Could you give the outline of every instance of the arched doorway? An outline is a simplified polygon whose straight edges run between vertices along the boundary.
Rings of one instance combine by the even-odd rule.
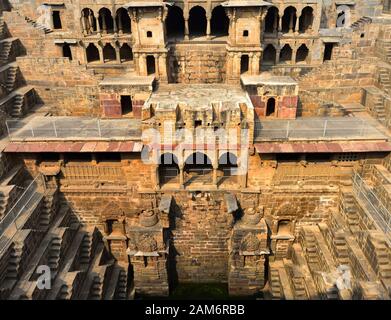
[[[169,7],[166,22],[166,27],[167,37],[170,39],[183,39],[184,37],[184,32],[185,24],[182,9],[179,7],[174,5],[174,6]]]
[[[112,45],[108,43],[104,46],[103,51],[104,62],[115,61],[116,59],[116,54],[115,50]]]
[[[280,57],[279,61],[282,63],[292,64],[292,49],[289,44],[285,44],[280,53]]]
[[[237,156],[230,152],[226,152],[220,156],[218,166],[218,170],[219,184],[235,184],[238,182],[237,179],[237,173],[238,165]]]
[[[213,169],[211,160],[209,158],[206,154],[199,152],[195,152],[188,157],[185,162],[184,170],[185,178],[185,183],[190,184],[188,183],[193,183],[212,184],[212,173]]]
[[[84,30],[86,34],[90,34],[93,32],[97,31],[96,24],[96,18],[95,18],[93,10],[92,10],[89,8],[84,8],[81,13],[82,21],[82,25]]]
[[[133,55],[131,47],[126,43],[125,43],[121,46],[120,51],[120,56],[121,62],[133,61]]]
[[[296,63],[306,63],[308,58],[309,52],[309,50],[305,44],[302,44],[297,51],[296,58]]]
[[[266,117],[274,117],[276,114],[276,102],[275,98],[269,98],[267,102],[266,113]]]
[[[166,153],[162,155],[161,154],[158,171],[159,169],[159,177],[160,185],[162,186],[169,183],[179,183],[179,171],[178,160],[176,156],[174,154],[170,153]]]
[[[275,65],[276,63],[276,51],[275,47],[271,44],[268,44],[266,48],[264,49],[263,53],[262,66],[262,70],[266,70]]]
[[[119,32],[126,33],[131,33],[131,21],[128,13],[126,9],[122,8],[119,8],[116,13],[116,21]]]
[[[206,15],[205,9],[199,6],[195,6],[190,10],[189,15],[189,35],[193,37],[197,37],[206,35],[207,20]]]
[[[282,20],[282,32],[285,33],[291,32],[295,31],[296,22],[297,18],[297,12],[295,7],[290,6],[285,9],[284,14]]]
[[[243,74],[247,73],[249,70],[249,56],[246,54],[245,54],[241,56],[240,69],[240,73]]]
[[[148,55],[146,59],[147,67],[147,74],[150,75],[155,74],[156,72],[155,57],[152,55]]]
[[[70,46],[68,43],[64,43],[62,47],[63,55],[63,57],[66,57],[70,59],[71,61],[72,59],[72,54]]]
[[[104,33],[113,33],[114,31],[114,27],[113,18],[109,9],[105,8],[101,8],[99,11],[99,16],[98,20],[100,28],[100,30]]]
[[[278,30],[279,10],[275,7],[271,7],[270,9],[269,7],[267,14],[265,18],[265,25],[264,29],[265,33],[276,33]]]
[[[100,61],[100,57],[98,48],[92,43],[91,43],[87,46],[86,51],[87,61],[88,63],[98,61]]]
[[[211,34],[214,36],[224,36],[228,35],[229,21],[224,8],[220,5],[214,8],[212,12],[211,25]]]
[[[302,11],[302,13],[299,22],[299,32],[304,33],[312,29],[313,21],[314,20],[313,9],[312,7],[306,6]]]

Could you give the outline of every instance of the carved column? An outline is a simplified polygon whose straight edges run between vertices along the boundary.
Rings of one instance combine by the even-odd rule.
[[[117,15],[118,19],[118,24],[119,34],[122,34],[123,32],[123,28],[121,15]]]
[[[104,63],[104,59],[103,50],[102,46],[99,44],[97,46],[99,54],[99,58],[101,63]]]
[[[294,24],[293,26],[294,22],[293,20],[294,18],[294,13],[295,15],[294,11],[291,11],[289,25],[289,31],[290,33],[294,31],[293,28],[294,28]]]
[[[102,27],[103,33],[106,34],[107,32],[106,17],[106,15],[104,11],[102,11],[101,15]]]
[[[211,38],[211,16],[209,16],[211,15],[207,16],[207,22],[206,35],[208,40],[212,39]]]
[[[121,63],[120,54],[120,47],[116,44],[114,44],[115,51],[116,55],[116,61],[117,63]]]
[[[298,32],[299,34],[299,23],[301,15],[299,16],[297,16],[295,30],[296,35]]]
[[[273,32],[274,34],[278,32],[279,28],[279,19],[278,14],[279,13],[275,14],[274,19],[273,28]]]
[[[157,54],[152,55],[154,56],[155,62],[155,70],[156,78],[159,79],[160,77],[159,59],[159,55]]]

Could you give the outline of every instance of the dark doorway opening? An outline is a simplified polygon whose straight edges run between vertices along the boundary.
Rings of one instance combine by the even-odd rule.
[[[107,61],[115,61],[116,59],[116,54],[115,50],[112,46],[111,44],[106,44],[103,49],[103,54],[105,63]]]
[[[53,24],[53,28],[56,29],[62,29],[61,17],[60,16],[60,11],[54,11],[52,12]]]
[[[332,43],[326,43],[325,45],[324,52],[324,56],[323,61],[328,61],[332,59],[333,52],[334,46],[336,44]]]
[[[63,57],[66,57],[70,59],[71,61],[72,59],[72,54],[70,46],[68,43],[64,43],[62,48],[63,52]]]
[[[87,47],[86,52],[87,58],[87,62],[91,62],[98,61],[100,60],[99,51],[97,47],[94,44],[90,43]]]
[[[242,55],[241,58],[240,70],[241,74],[243,74],[247,72],[248,72],[249,68],[249,56],[247,55]]]
[[[122,115],[127,115],[131,113],[132,113],[132,101],[130,96],[128,95],[121,95],[121,107]]]
[[[276,103],[275,98],[269,98],[268,102],[267,103],[266,113],[266,117],[271,117],[275,116]]]
[[[286,44],[283,48],[280,53],[280,62],[283,63],[291,63],[292,57],[292,47],[291,49],[290,45]]]
[[[199,6],[195,6],[190,10],[189,15],[189,32],[190,36],[201,36],[206,35],[206,32],[207,22],[205,9]]]
[[[132,61],[133,59],[133,53],[131,47],[127,44],[125,42],[120,49],[120,56],[121,62]]]
[[[308,57],[309,53],[309,51],[306,45],[304,44],[302,45],[301,45],[297,51],[296,59],[296,63],[300,63],[307,62]]]
[[[211,34],[215,36],[224,36],[228,35],[229,20],[225,12],[225,9],[220,5],[216,7],[215,7],[212,12],[211,25]]]
[[[277,32],[279,15],[278,9],[275,7],[271,7],[270,9],[269,7],[267,14],[265,18],[265,30],[264,28],[265,33],[273,33]]]
[[[174,5],[174,6],[168,8],[168,15],[166,21],[166,29],[168,38],[183,39],[184,35],[185,22],[184,21],[183,13],[182,9],[177,6]]]
[[[148,55],[147,58],[147,74],[150,75],[155,74],[156,72],[155,60],[154,56],[150,55]]]
[[[295,31],[295,29],[297,17],[296,9],[294,7],[290,6],[284,11],[284,13],[282,21],[282,32],[285,33],[291,32]]]
[[[122,8],[121,8],[117,10],[116,20],[119,31],[125,33],[131,33],[131,22],[130,18],[126,9]]]

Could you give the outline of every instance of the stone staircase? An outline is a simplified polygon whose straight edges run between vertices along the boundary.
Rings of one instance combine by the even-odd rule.
[[[4,40],[2,40],[1,43],[2,44],[0,54],[0,66],[9,62],[9,58],[12,47],[12,41],[11,41],[8,39]]]
[[[28,17],[25,17],[25,20],[35,28],[40,30],[44,32],[46,34],[52,33],[53,31],[52,29],[48,28],[45,26]]]
[[[280,278],[278,269],[275,269],[271,268],[269,274],[269,280],[270,290],[272,295],[272,299],[281,299],[283,294],[282,293],[281,289]]]
[[[0,16],[0,40],[4,39],[5,35],[6,37],[5,32],[5,24],[3,16]]]
[[[114,297],[116,299],[123,300],[127,299],[127,273],[125,270],[121,269],[119,272],[118,281],[116,291]]]
[[[62,242],[62,238],[55,236],[51,241],[48,256],[48,265],[52,271],[56,271],[58,269],[60,258],[61,248]]]
[[[16,80],[18,71],[18,67],[16,63],[11,63],[8,69],[7,77],[5,85],[7,89],[8,92],[12,92],[15,87]]]
[[[372,22],[372,18],[366,16],[362,17],[351,25],[351,27],[354,31],[362,29],[364,25],[373,23]]]
[[[380,68],[379,71],[379,82],[381,86],[387,93],[391,93],[391,82],[390,75],[391,71],[390,69]]]
[[[378,120],[379,122],[384,123],[386,119],[385,106],[384,108],[383,98],[381,97],[376,96],[375,98],[374,96],[374,110],[375,116]]]
[[[17,94],[16,94],[13,101],[13,106],[10,115],[15,118],[18,118],[22,116],[23,114],[24,96],[25,95]]]
[[[5,192],[0,191],[0,221],[4,216],[6,212],[8,201],[8,196],[3,193]]]
[[[345,220],[349,227],[352,232],[356,232],[360,230],[359,223],[359,216],[357,212],[356,202],[355,201],[354,196],[352,192],[346,191],[342,191],[341,196],[341,212],[345,218]]]

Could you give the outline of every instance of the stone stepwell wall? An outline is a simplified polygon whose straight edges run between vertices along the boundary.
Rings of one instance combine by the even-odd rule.
[[[193,45],[178,45],[171,48],[171,54],[169,62],[169,74],[170,82],[187,83],[222,83],[225,81],[226,71],[225,67],[226,61],[226,50],[225,45],[220,45],[216,44],[212,45],[201,45],[195,44]]]
[[[86,70],[86,68],[75,61],[71,61],[67,58],[48,58],[22,57],[16,61],[28,85],[34,86],[40,100],[46,104],[52,105],[52,113],[56,115],[64,115],[83,116],[81,115],[95,116],[100,113],[99,104],[99,90],[98,85],[100,77],[93,74],[93,71]]]

